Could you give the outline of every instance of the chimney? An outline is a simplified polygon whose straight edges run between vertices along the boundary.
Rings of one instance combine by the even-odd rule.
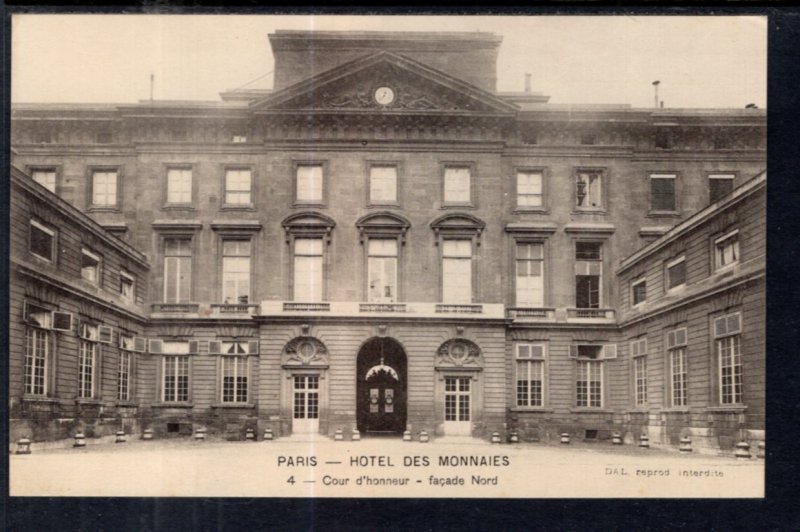
[[[531,92],[531,73],[525,73],[525,82],[524,91],[527,93]]]

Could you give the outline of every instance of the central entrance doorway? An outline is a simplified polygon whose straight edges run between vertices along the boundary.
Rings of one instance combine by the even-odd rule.
[[[357,429],[363,433],[401,433],[406,429],[407,411],[407,357],[402,347],[394,338],[371,338],[360,349],[357,359]]]

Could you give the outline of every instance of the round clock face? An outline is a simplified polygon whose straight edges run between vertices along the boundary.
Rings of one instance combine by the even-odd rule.
[[[394,101],[395,97],[395,93],[393,89],[389,87],[384,86],[377,88],[374,94],[374,97],[377,103],[381,105],[389,105]]]

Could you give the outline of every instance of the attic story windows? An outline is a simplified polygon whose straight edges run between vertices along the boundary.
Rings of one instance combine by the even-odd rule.
[[[192,168],[169,168],[167,171],[167,203],[179,205],[192,203]]]
[[[320,204],[324,203],[324,165],[320,163],[298,163],[295,167],[295,183],[296,187],[295,204]]]
[[[443,203],[446,205],[470,205],[472,202],[471,187],[471,167],[465,166],[447,165],[444,169]]]

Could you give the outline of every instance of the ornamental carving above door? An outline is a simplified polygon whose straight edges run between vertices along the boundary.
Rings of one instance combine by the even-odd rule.
[[[437,351],[436,360],[436,367],[466,367],[481,368],[482,364],[480,348],[474,343],[468,340],[462,339],[452,339],[443,343]]]
[[[284,347],[283,354],[283,364],[293,366],[329,366],[329,354],[324,344],[315,338],[309,337],[299,337],[292,340]]]

